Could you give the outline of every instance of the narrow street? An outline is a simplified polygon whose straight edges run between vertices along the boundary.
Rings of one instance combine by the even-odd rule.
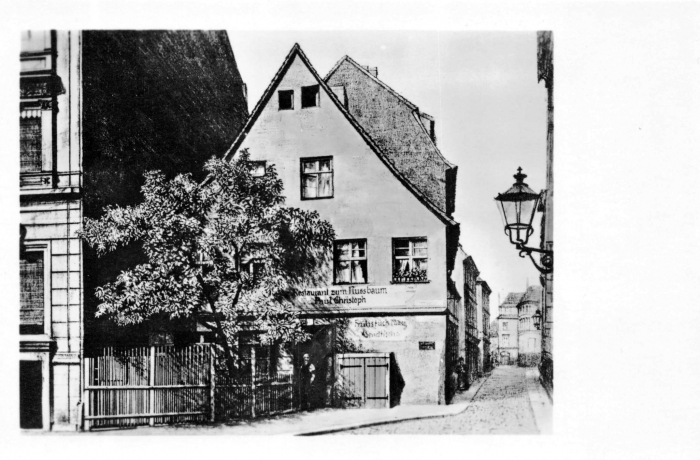
[[[340,435],[355,434],[361,435],[372,434],[540,434],[535,417],[528,392],[525,369],[514,366],[502,366],[495,369],[480,389],[471,403],[464,412],[452,416],[387,424],[335,433]]]

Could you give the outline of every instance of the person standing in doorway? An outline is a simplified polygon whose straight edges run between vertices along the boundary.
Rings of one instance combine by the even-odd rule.
[[[300,395],[300,410],[312,410],[313,387],[315,378],[315,366],[311,363],[309,354],[305,353],[303,356],[303,361],[299,371]]]

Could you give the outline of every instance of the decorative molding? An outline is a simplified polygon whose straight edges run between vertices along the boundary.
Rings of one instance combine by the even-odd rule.
[[[20,352],[52,352],[56,350],[57,346],[56,342],[47,336],[35,336],[33,337],[21,337],[20,342]]]
[[[51,97],[55,95],[64,94],[65,89],[59,76],[43,76],[42,77],[24,78],[20,78],[20,98],[30,98]]]

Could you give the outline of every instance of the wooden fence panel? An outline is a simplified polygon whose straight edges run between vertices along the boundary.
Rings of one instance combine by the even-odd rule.
[[[85,428],[122,427],[236,419],[273,414],[295,410],[292,374],[271,374],[269,356],[261,355],[260,366],[255,365],[255,351],[252,357],[252,366],[247,367],[247,373],[241,376],[231,377],[222,361],[221,351],[209,344],[196,344],[185,347],[160,346],[124,348],[104,348],[94,355],[85,358]]]

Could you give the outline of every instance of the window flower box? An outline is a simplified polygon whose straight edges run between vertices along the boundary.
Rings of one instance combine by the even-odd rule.
[[[394,271],[392,279],[393,283],[401,283],[405,284],[416,283],[428,283],[427,274],[427,270],[419,269],[413,269],[409,271]]]

